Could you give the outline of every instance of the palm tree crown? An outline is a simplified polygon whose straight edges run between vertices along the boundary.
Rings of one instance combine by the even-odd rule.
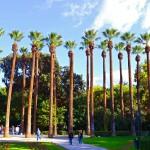
[[[98,35],[97,34],[98,32],[96,30],[92,29],[90,30],[89,30],[85,32],[85,36],[82,36],[82,38],[84,41],[85,42],[89,45],[93,44],[95,40],[96,41],[100,38],[96,36]]]
[[[130,44],[135,38],[134,33],[129,32],[125,32],[121,37],[122,40],[126,42],[126,44]]]
[[[112,38],[116,37],[121,33],[117,31],[119,30],[112,28],[109,29],[106,29],[103,33],[104,36],[110,40],[112,40]]]
[[[135,42],[142,44],[149,45],[150,43],[149,44],[150,40],[150,33],[143,33],[145,34],[141,34],[140,37],[135,40]]]
[[[2,28],[0,28],[0,38],[5,32],[3,28]]]
[[[105,51],[107,48],[108,41],[106,40],[105,40],[101,42],[99,46],[98,44],[98,48],[99,48]]]
[[[85,39],[81,42],[80,41],[81,46],[78,48],[82,50],[85,48],[88,48],[88,41],[89,40]]]
[[[22,40],[24,36],[23,37],[23,33],[17,30],[15,30],[10,33],[9,34],[12,40],[13,38],[14,42],[18,42]]]
[[[36,32],[31,31],[28,37],[29,37],[32,42],[32,45],[34,45],[39,49],[37,50],[41,50],[43,47],[44,46],[43,41],[43,36],[41,32],[34,31]]]
[[[135,45],[137,46],[133,47],[133,49],[132,53],[134,54],[138,54],[142,52],[143,52],[144,48],[140,45]]]
[[[119,42],[119,43],[115,45],[115,49],[120,52],[124,50],[125,46],[126,45],[122,42]]]
[[[27,48],[25,47],[21,47],[20,49],[20,53],[25,54],[27,53]]]
[[[52,46],[57,47],[61,46],[63,42],[62,40],[62,36],[56,33],[52,32],[52,33],[48,35],[49,36],[44,39],[48,46]]]
[[[64,47],[65,45],[65,48],[69,50],[73,50],[77,45],[75,41],[66,41]]]

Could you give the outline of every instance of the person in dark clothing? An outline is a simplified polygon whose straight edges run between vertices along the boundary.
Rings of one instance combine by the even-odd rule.
[[[70,145],[72,145],[73,133],[71,131],[68,136]]]
[[[78,135],[78,138],[79,144],[82,144],[83,137],[83,133],[80,131]]]

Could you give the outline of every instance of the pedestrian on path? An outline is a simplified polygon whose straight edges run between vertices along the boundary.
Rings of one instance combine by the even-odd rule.
[[[73,135],[73,133],[71,131],[68,136],[70,145],[72,145]]]
[[[82,144],[83,136],[83,132],[81,131],[79,131],[78,138],[79,144]]]
[[[41,139],[41,132],[39,128],[37,128],[37,141]]]

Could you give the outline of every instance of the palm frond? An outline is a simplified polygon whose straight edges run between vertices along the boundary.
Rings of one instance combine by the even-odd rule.
[[[119,42],[119,43],[115,45],[115,49],[118,51],[123,51],[125,47],[125,44],[123,42]]]
[[[27,53],[28,49],[25,47],[21,47],[20,49],[20,53],[25,54]]]
[[[5,32],[3,28],[0,28],[0,36],[2,36]]]
[[[62,37],[62,36],[56,33],[52,32],[52,33],[48,35],[49,36],[44,39],[44,40],[48,46],[53,45],[56,47],[58,47],[62,45],[63,44]]]
[[[144,49],[141,45],[137,45],[132,48],[133,49],[132,53],[134,54],[138,54],[144,51]]]
[[[101,50],[106,50],[108,46],[108,40],[105,40],[101,42],[99,46],[98,44],[98,48],[103,49]]]
[[[104,36],[110,40],[115,37],[116,37],[121,33],[117,31],[119,30],[112,28],[109,29],[107,29],[103,32],[102,32]]]
[[[122,40],[124,41],[128,44],[130,44],[135,38],[135,34],[130,32],[125,32],[121,37]]]
[[[75,41],[66,41],[64,46],[66,49],[73,50],[77,45]]]
[[[10,38],[14,40],[14,42],[18,42],[22,40],[24,38],[23,33],[17,30],[12,31],[10,34],[9,32]]]

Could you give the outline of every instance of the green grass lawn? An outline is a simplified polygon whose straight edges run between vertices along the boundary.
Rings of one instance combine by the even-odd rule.
[[[22,142],[18,142],[14,143],[0,143],[0,150],[64,150],[64,148],[62,148],[52,143],[48,143],[47,141],[47,143],[43,142],[44,143],[38,142],[39,143],[35,142],[30,142],[26,143]]]
[[[118,137],[100,137],[86,138],[82,141],[85,143],[95,145],[95,146],[107,148],[109,150],[135,150],[133,142],[133,140],[135,137],[128,136],[126,137],[120,137],[116,136]]]

